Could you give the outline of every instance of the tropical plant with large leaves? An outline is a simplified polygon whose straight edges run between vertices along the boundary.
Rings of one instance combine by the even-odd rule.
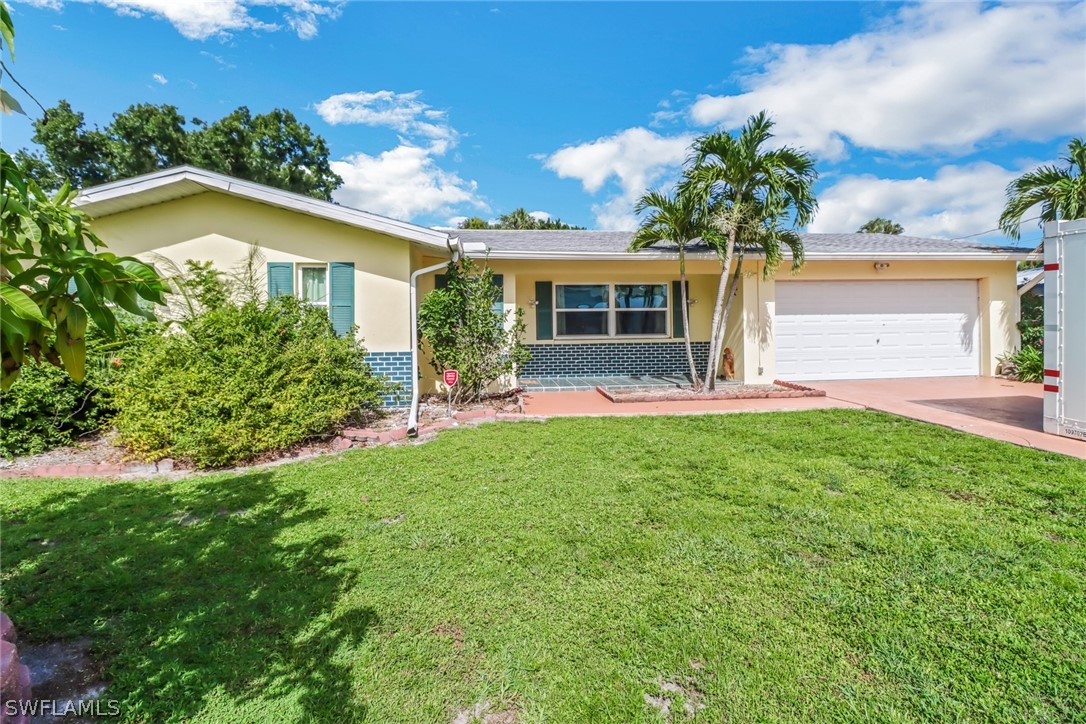
[[[0,351],[2,368],[0,387],[7,389],[15,381],[27,355],[63,367],[77,383],[84,375],[86,329],[89,317],[106,337],[114,337],[118,329],[114,308],[153,319],[149,303],[164,304],[165,287],[154,267],[131,257],[121,257],[99,249],[104,246],[88,227],[84,215],[71,205],[76,192],[66,185],[52,197],[24,176],[10,155],[0,149],[0,230],[2,237],[0,264]]]
[[[1060,159],[1066,166],[1062,167],[1054,164],[1043,165],[1016,178],[1007,186],[1005,206],[999,220],[999,226],[1004,233],[1015,240],[1019,239],[1024,216],[1037,205],[1041,206],[1039,220],[1041,224],[1062,219],[1076,219],[1086,217],[1086,143],[1080,138],[1073,138],[1068,145],[1068,153]]]
[[[721,268],[711,325],[712,333],[706,375],[706,390],[715,389],[716,370],[719,366],[727,320],[725,312],[729,288],[737,286],[738,276],[729,285],[729,273],[738,246],[749,248],[761,242],[792,247],[800,242],[793,230],[809,222],[817,208],[813,187],[817,174],[813,157],[806,151],[789,146],[768,149],[767,144],[773,137],[773,122],[764,111],[750,117],[736,135],[723,130],[695,139],[679,193],[693,195],[696,204],[707,209],[713,230],[703,237],[717,252]],[[794,234],[786,234],[789,226]]]
[[[703,386],[693,358],[690,325],[686,270],[686,248],[707,232],[705,209],[694,194],[675,193],[671,194],[657,190],[650,190],[639,199],[635,207],[636,214],[645,214],[629,245],[629,251],[636,252],[658,243],[670,243],[675,245],[678,254],[680,286],[680,299],[675,301],[680,305],[685,349],[692,384],[695,390]]]
[[[153,319],[151,311],[139,301],[163,304],[165,288],[154,267],[132,258],[97,250],[105,245],[89,230],[84,215],[72,205],[76,192],[65,183],[55,195],[45,193],[4,150],[0,148],[0,388],[7,389],[14,383],[28,354],[40,363],[42,357],[65,370],[77,382],[83,379],[85,368],[85,336],[89,317],[106,337],[114,337],[119,329],[113,307]],[[12,52],[15,31],[6,7],[0,2],[0,48]],[[22,113],[21,108],[4,99],[4,110]]]

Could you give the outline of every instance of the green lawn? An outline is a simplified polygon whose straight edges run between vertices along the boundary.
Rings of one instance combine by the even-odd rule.
[[[245,474],[199,477],[179,482],[5,481],[3,500],[3,606],[29,641],[89,635],[125,718],[146,721],[446,721],[484,701],[525,721],[650,721],[664,718],[646,696],[669,703],[673,721],[686,717],[685,704],[707,721],[983,719],[1071,720],[1086,710],[1086,463],[866,411],[809,412],[667,418],[574,419],[490,425],[446,432],[431,444],[365,451]]]

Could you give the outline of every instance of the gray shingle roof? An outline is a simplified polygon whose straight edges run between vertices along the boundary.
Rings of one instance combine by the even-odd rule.
[[[834,254],[880,255],[891,254],[958,254],[988,256],[994,253],[1013,254],[1027,254],[1031,248],[993,245],[975,241],[934,239],[897,235],[848,233],[802,234],[807,257]],[[450,235],[460,237],[463,241],[484,242],[495,252],[539,253],[545,255],[568,253],[589,253],[620,254],[625,252],[632,237],[632,232],[618,231],[568,230],[550,231],[484,230],[450,230]],[[648,253],[674,251],[674,245],[660,244],[650,248]],[[704,245],[696,244],[687,248],[690,252],[709,251]]]

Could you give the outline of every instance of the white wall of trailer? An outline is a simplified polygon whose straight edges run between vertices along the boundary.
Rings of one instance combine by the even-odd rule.
[[[1044,230],[1044,267],[1045,271],[1044,322],[1044,428],[1046,432],[1086,440],[1086,219],[1046,223]]]

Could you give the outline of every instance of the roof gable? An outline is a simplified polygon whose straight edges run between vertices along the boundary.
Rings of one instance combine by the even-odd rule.
[[[84,189],[76,198],[75,205],[93,217],[102,217],[207,192],[217,192],[368,230],[446,250],[450,235],[444,231],[435,230],[268,186],[189,166],[181,166]]]

